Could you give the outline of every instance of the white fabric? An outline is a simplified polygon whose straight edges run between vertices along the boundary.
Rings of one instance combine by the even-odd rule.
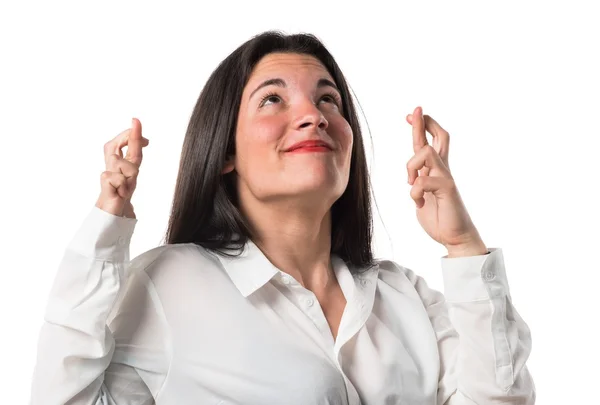
[[[119,404],[219,405],[314,404],[350,405],[417,404],[534,404],[535,386],[525,364],[531,349],[530,330],[512,305],[501,250],[493,247],[487,255],[457,258],[441,258],[445,295],[428,287],[425,281],[409,269],[389,261],[380,261],[376,267],[354,277],[342,259],[332,255],[334,269],[347,302],[335,342],[316,297],[290,276],[275,268],[252,242],[239,258],[224,258],[193,244],[167,245],[150,250],[129,262],[129,245],[137,220],[114,216],[94,207],[66,250],[52,288],[39,340],[37,361],[33,378],[31,404]]]

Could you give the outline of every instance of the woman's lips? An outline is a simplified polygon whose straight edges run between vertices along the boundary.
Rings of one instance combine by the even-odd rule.
[[[325,152],[333,150],[328,144],[320,140],[308,140],[306,141],[300,142],[291,146],[291,147],[285,151],[289,153],[302,152]]]
[[[298,147],[287,152],[290,153],[298,153],[317,152],[329,152],[332,150],[327,147],[323,146],[305,146],[301,147]]]

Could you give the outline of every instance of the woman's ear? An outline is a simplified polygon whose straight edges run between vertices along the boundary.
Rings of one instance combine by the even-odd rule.
[[[234,169],[234,156],[229,156],[226,161],[223,169],[222,170],[222,174],[226,174],[232,172]]]

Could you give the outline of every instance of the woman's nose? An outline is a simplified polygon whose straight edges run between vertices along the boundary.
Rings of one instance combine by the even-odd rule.
[[[326,129],[328,126],[328,122],[321,111],[312,101],[308,100],[301,105],[303,106],[298,106],[297,115],[295,119],[295,124],[294,126],[298,129],[304,129],[312,127],[321,129]]]

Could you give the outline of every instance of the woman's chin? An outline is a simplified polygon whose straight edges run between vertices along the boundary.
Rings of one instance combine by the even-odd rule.
[[[295,195],[299,197],[305,196],[314,198],[315,197],[325,200],[332,199],[334,202],[344,191],[345,187],[339,180],[327,179],[314,179],[314,178],[307,181],[292,181],[286,186],[289,195]]]

